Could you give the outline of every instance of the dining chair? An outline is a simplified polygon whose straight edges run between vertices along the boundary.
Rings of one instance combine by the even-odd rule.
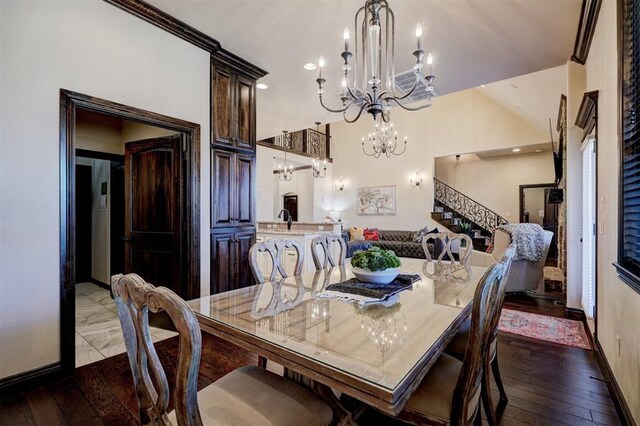
[[[435,260],[438,262],[442,262],[446,256],[449,261],[463,265],[467,265],[468,261],[473,249],[473,241],[467,234],[460,234],[443,232],[441,233],[434,233],[425,235],[422,240],[423,251],[424,251],[427,261],[430,261],[434,260],[428,248],[428,243],[432,240],[434,240],[434,252],[440,252]],[[465,242],[466,249],[463,254],[459,253],[459,259],[455,260],[452,249],[455,242],[459,243],[459,247],[462,247],[462,242]]]
[[[506,255],[498,262],[489,267],[482,277],[475,292],[472,307],[469,340],[465,350],[463,362],[445,353],[440,356],[417,388],[407,401],[398,418],[414,424],[435,423],[440,424],[463,425],[481,422],[480,407],[480,399],[484,399],[483,390],[483,380],[487,377],[483,373],[488,366],[486,360],[490,342],[494,334],[493,328],[497,322],[498,307],[501,303],[501,297],[512,258]]]
[[[292,240],[276,239],[271,239],[266,241],[257,243],[252,246],[249,253],[251,270],[257,283],[261,284],[265,282],[265,276],[261,270],[258,257],[260,253],[267,253],[271,260],[271,270],[269,274],[269,281],[275,281],[278,277],[278,273],[283,279],[289,276],[284,266],[284,256],[297,256],[295,262],[294,271],[293,275],[301,275],[304,263],[304,254],[302,246],[296,241]],[[295,250],[296,254],[292,253],[291,249]]]
[[[346,260],[347,247],[345,242],[341,235],[331,234],[326,234],[314,238],[311,243],[311,250],[312,256],[316,270],[326,269],[344,264]],[[339,249],[338,258],[335,260],[331,249],[334,244],[337,244]]]
[[[168,288],[152,286],[136,274],[112,276],[111,284],[121,324],[137,397],[141,424],[168,425],[200,425],[204,424],[225,425],[249,424],[254,425],[298,425],[302,420],[305,424],[326,425],[331,423],[333,416],[330,406],[306,389],[289,380],[260,368],[253,366],[240,367],[199,391],[197,390],[202,341],[201,332],[195,315],[186,302]],[[172,398],[175,409],[168,412],[170,392],[166,375],[150,337],[148,318],[149,312],[159,313],[165,311],[176,326],[180,343],[176,366],[176,375]]]

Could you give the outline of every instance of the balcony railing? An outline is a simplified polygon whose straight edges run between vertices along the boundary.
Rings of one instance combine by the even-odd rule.
[[[276,149],[283,150],[297,154],[315,158],[326,159],[330,159],[330,143],[329,126],[326,125],[327,133],[323,133],[314,129],[309,128],[291,132],[286,135],[282,134],[269,138],[258,141],[258,144]]]

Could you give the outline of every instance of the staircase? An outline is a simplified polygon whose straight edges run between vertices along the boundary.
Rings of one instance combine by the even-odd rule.
[[[436,178],[434,178],[434,209],[431,215],[432,219],[452,231],[457,232],[462,232],[460,225],[468,222],[471,226],[471,231],[467,233],[472,237],[475,250],[486,251],[492,243],[495,230],[498,226],[509,223],[506,219],[490,209],[444,183]]]

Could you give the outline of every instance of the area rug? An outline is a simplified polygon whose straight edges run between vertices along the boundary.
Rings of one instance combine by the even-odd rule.
[[[585,331],[583,323],[579,321],[505,309],[503,309],[499,325],[499,330],[505,332],[511,333],[537,339],[561,344],[591,350],[590,342]]]

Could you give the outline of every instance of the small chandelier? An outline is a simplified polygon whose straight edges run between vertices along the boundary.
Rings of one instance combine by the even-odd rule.
[[[406,151],[407,137],[405,136],[401,151],[398,151],[398,133],[393,128],[393,123],[388,124],[384,123],[380,124],[376,123],[374,132],[369,134],[365,142],[364,136],[361,140],[363,152],[368,156],[379,158],[382,154],[389,158],[393,155],[398,156],[402,154]],[[367,143],[371,149],[370,153],[367,150]]]
[[[314,178],[323,178],[326,176],[327,164],[327,160],[323,160],[323,166],[321,169],[321,164],[319,159],[317,160],[313,160],[312,165],[312,173]]]
[[[422,74],[425,52],[422,48],[422,28],[418,23],[415,32],[417,48],[412,54],[415,58],[413,69],[415,79],[412,86],[405,94],[396,88],[394,35],[395,29],[394,15],[386,0],[366,0],[365,5],[358,10],[355,16],[355,60],[352,68],[350,61],[354,55],[350,50],[350,33],[347,27],[344,31],[344,50],[342,54],[344,76],[342,80],[342,92],[340,98],[342,104],[341,108],[331,108],[325,105],[323,99],[326,80],[322,76],[322,70],[325,64],[324,58],[320,56],[319,63],[318,92],[320,104],[328,111],[343,114],[344,121],[351,123],[357,121],[364,111],[371,114],[375,121],[379,115],[385,123],[389,122],[391,105],[396,105],[408,111],[416,111],[429,107],[430,103],[412,107],[406,106],[413,101],[410,98],[423,79],[428,103],[435,94],[433,83],[435,79],[432,68],[433,60],[431,53],[426,56],[427,66],[425,75]],[[353,111],[351,117],[346,116],[348,111]],[[357,40],[361,33],[361,41]]]
[[[284,168],[281,163],[278,166],[278,179],[281,181],[291,181],[293,174],[293,165],[287,166],[287,151],[292,145],[292,135],[288,131],[284,130],[281,138],[285,149],[284,154]]]

